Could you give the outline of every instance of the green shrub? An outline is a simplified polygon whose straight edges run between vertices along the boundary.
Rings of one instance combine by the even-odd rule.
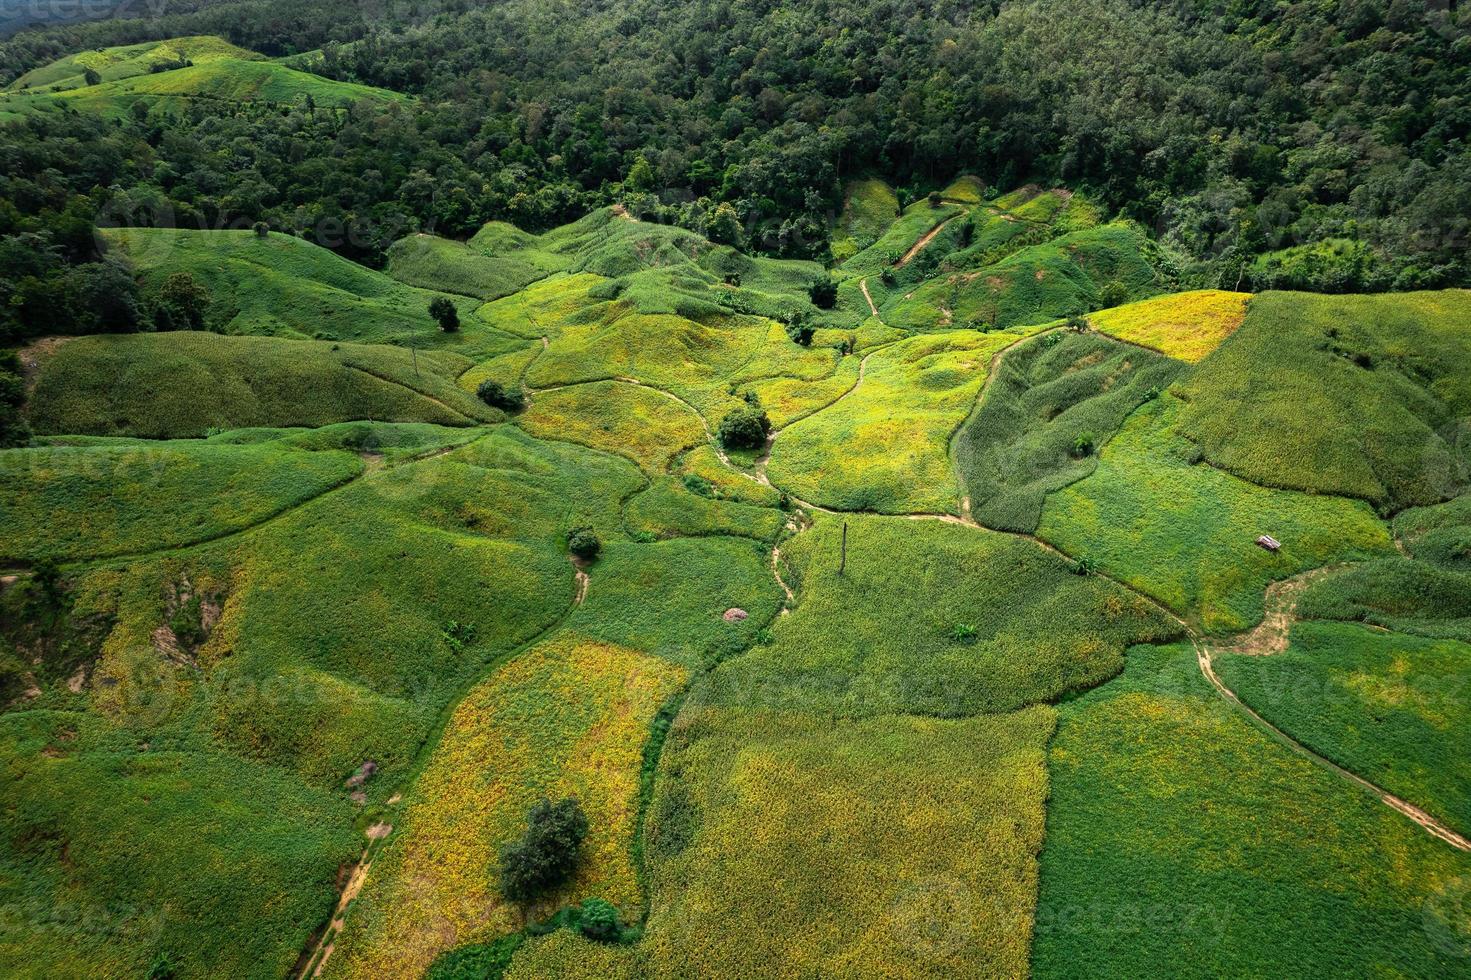
[[[1111,308],[1125,304],[1129,298],[1129,290],[1124,284],[1117,280],[1112,280],[1105,285],[1099,294],[1102,307]]]
[[[1082,432],[1073,440],[1072,451],[1075,457],[1080,458],[1091,455],[1096,447],[1096,438],[1092,432]]]
[[[683,483],[686,489],[692,493],[703,497],[712,498],[716,496],[713,486],[709,480],[695,473],[687,473],[683,478]]]
[[[837,297],[837,283],[829,277],[824,277],[813,280],[808,289],[809,297],[814,305],[822,309],[830,309],[835,305]]]
[[[770,430],[770,422],[765,412],[756,407],[746,407],[733,410],[722,419],[718,429],[718,437],[722,445],[729,449],[754,449],[763,445]]]
[[[458,313],[453,302],[447,298],[441,296],[433,299],[429,305],[429,313],[436,321],[442,331],[449,333],[457,332],[460,328]]]
[[[616,908],[604,899],[594,897],[584,900],[579,909],[578,927],[582,934],[596,942],[613,943],[618,942],[622,936],[623,926]]]
[[[568,548],[571,554],[584,561],[591,561],[597,558],[602,548],[601,542],[591,528],[585,527],[580,527],[572,530],[568,535]]]
[[[500,885],[502,893],[512,901],[525,901],[567,880],[576,865],[582,844],[588,832],[588,821],[578,800],[573,796],[554,803],[545,797],[532,807],[527,817],[527,829],[522,839],[507,845],[500,851]]]
[[[525,395],[519,388],[508,388],[497,381],[488,379],[480,383],[477,389],[477,396],[487,405],[509,412],[519,411],[525,407]]]

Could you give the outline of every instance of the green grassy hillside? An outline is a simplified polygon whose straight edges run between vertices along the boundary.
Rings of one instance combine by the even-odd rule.
[[[1200,445],[1207,460],[1240,475],[1267,485],[1361,497],[1388,511],[1443,500],[1466,487],[1471,469],[1471,442],[1457,438],[1456,422],[1471,411],[1471,291],[1453,290],[1399,295],[1331,297],[1297,293],[1267,293],[1254,298],[1242,326],[1179,389],[1185,400],[1179,431]]]
[[[476,244],[488,238],[483,231],[468,243],[461,243],[422,233],[399,240],[389,249],[387,273],[401,282],[490,301],[512,293],[562,267],[562,263],[533,249],[512,249],[513,254],[500,255],[489,245],[483,248]]]
[[[839,267],[752,255],[612,207],[538,235],[493,221],[464,243],[423,234],[395,244],[385,276],[287,235],[112,228],[104,240],[138,277],[145,306],[174,275],[189,274],[210,297],[203,330],[47,338],[23,349],[1,379],[37,435],[0,453],[0,901],[0,973],[7,975],[616,978],[804,974],[861,977],[1225,975],[1459,975],[1469,858],[1312,753],[1386,787],[1454,827],[1470,821],[1463,760],[1471,566],[1464,293],[1334,297],[1167,290],[1172,267],[1154,243],[1083,195],[1028,186],[1002,194],[965,177],[893,216],[885,184],[853,184],[842,225],[855,249]],[[572,795],[587,813],[588,835],[567,877],[520,901],[503,891],[497,865],[539,799]],[[584,936],[578,904],[611,902],[627,930],[618,944]],[[726,416],[760,408],[772,430],[722,444]],[[505,414],[476,395],[485,380],[520,390],[525,404]],[[441,333],[427,309],[450,297],[462,330]],[[830,274],[840,295],[820,310],[808,286]],[[1283,729],[1271,736],[1214,680]],[[596,555],[570,553],[592,533]]]
[[[469,363],[447,354],[418,354],[401,348],[255,337],[229,337],[206,333],[169,333],[76,338],[62,345],[42,366],[28,412],[36,432],[143,436],[149,438],[198,437],[212,430],[250,426],[312,426],[359,419],[465,425],[501,417],[454,384],[454,377]]]
[[[1026,532],[1035,530],[1047,496],[1093,473],[1099,453],[1129,414],[1184,373],[1183,365],[1147,350],[1117,343],[1098,335],[1055,330],[1019,345],[1004,357],[974,412],[956,435],[952,449],[963,494],[969,498],[971,514],[984,526]]]
[[[264,60],[264,56],[233,45],[217,36],[191,36],[124,46],[102,48],[64,57],[54,62],[27,72],[5,87],[3,91],[35,93],[85,87],[84,75],[89,70],[95,71],[103,82],[112,82],[153,73],[154,67],[171,67],[187,60],[197,66],[216,61],[243,61]]]
[[[381,103],[402,101],[408,97],[385,89],[326,79],[273,62],[218,56],[187,66],[159,72],[125,74],[93,86],[68,87],[37,92],[8,90],[0,98],[0,121],[21,117],[29,113],[74,110],[115,117],[130,111],[133,104],[141,101],[151,109],[161,108],[175,113],[183,110],[192,99],[227,103],[256,102],[286,106],[311,104],[320,109],[341,109],[362,101]]]
[[[250,230],[198,231],[166,228],[118,228],[103,232],[111,251],[127,260],[148,291],[160,289],[172,274],[187,273],[207,289],[210,299],[203,316],[207,327],[224,333],[410,346],[423,350],[451,351],[478,359],[519,347],[523,342],[488,328],[472,316],[479,303],[467,298],[454,297],[462,325],[460,332],[444,333],[429,313],[429,303],[443,294],[406,286],[381,273],[362,267],[310,242],[275,232],[262,239]]]
[[[1121,300],[1141,299],[1161,290],[1163,282],[1148,258],[1148,242],[1141,230],[1126,224],[1113,224],[1061,236],[1048,242],[1023,248],[996,262],[941,275],[899,295],[881,306],[884,317],[896,326],[923,329],[967,325],[998,327],[1041,323],[1066,316],[1090,312],[1105,305],[1106,290],[1114,289]]]

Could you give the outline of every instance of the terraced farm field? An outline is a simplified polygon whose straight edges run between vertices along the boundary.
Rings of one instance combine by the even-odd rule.
[[[995,190],[967,176],[907,204],[880,180],[856,180],[833,227],[835,264],[758,256],[615,206],[537,233],[495,220],[464,240],[416,231],[389,248],[380,272],[283,233],[114,228],[100,234],[147,295],[208,294],[197,329],[43,338],[20,347],[13,376],[29,435],[0,457],[0,974],[11,976],[567,978],[1118,976],[1471,976],[1471,772],[1463,749],[1471,732],[1471,468],[1460,433],[1471,416],[1471,294],[1455,290],[1352,297],[1175,289],[1175,271],[1142,229],[1068,189]],[[167,82],[145,46],[98,54],[105,86]],[[29,84],[71,94],[80,61],[33,75]],[[199,65],[275,64],[198,46]]]

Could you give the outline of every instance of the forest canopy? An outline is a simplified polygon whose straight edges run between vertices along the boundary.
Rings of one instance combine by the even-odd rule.
[[[178,102],[138,100],[112,119],[69,109],[14,118],[0,125],[0,251],[24,241],[29,261],[4,264],[13,301],[4,332],[26,334],[35,317],[69,316],[98,278],[66,267],[99,258],[91,224],[250,228],[255,223],[303,236],[356,260],[379,266],[390,243],[417,229],[460,238],[497,218],[540,231],[620,200],[645,218],[673,222],[756,252],[823,259],[848,179],[877,175],[899,187],[901,206],[967,172],[1004,189],[1030,180],[1073,187],[1145,226],[1179,259],[1183,283],[1205,287],[1366,291],[1466,284],[1471,185],[1470,16],[1464,6],[1424,0],[1155,5],[1117,0],[775,2],[771,0],[438,2],[337,4],[318,0],[193,1],[153,16],[25,30],[0,45],[0,85],[70,52],[171,37],[210,33],[327,78],[408,93],[410,100],[321,108],[308,96],[289,104],[199,98]]]

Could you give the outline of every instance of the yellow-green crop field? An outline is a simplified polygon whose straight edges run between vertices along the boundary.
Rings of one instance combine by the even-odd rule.
[[[961,176],[898,188],[854,170],[830,229],[833,263],[761,254],[732,229],[643,193],[540,232],[496,220],[454,238],[415,232],[387,248],[381,272],[286,234],[106,229],[111,258],[150,296],[187,276],[210,297],[197,329],[39,339],[0,362],[0,378],[27,426],[0,464],[0,974],[20,977],[401,977],[431,980],[1253,976],[1471,977],[1471,773],[1465,758],[1471,673],[1471,311],[1465,291],[1349,296],[1181,288],[1195,271],[1094,193]],[[283,127],[334,122],[363,93],[204,37],[77,54],[31,72],[0,108],[156,91],[155,112],[206,97],[266,100]],[[520,894],[502,867],[530,853],[528,818],[572,797],[588,823],[559,874]],[[355,42],[291,59],[349,78]],[[479,135],[510,176],[527,144]]]

